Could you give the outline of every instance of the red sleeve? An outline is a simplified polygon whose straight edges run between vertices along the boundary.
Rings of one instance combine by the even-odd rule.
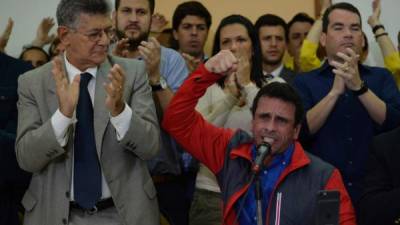
[[[356,218],[354,209],[350,198],[347,191],[344,186],[342,178],[338,170],[336,169],[335,168],[328,182],[325,187],[325,190],[338,190],[340,193],[340,199],[339,220],[339,224],[342,225],[356,225]]]
[[[207,88],[218,80],[221,76],[207,71],[204,65],[200,65],[197,70],[192,73],[179,89],[169,104],[165,112],[162,124],[163,128],[183,146],[183,148],[208,167],[216,174],[223,166],[226,148],[230,139],[233,135],[233,131],[228,129],[220,128],[214,126],[205,120],[195,109],[198,101],[204,94]]]

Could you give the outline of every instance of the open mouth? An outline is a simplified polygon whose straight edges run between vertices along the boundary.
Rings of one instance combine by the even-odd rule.
[[[275,140],[271,137],[267,137],[265,136],[261,138],[263,139],[263,141],[270,144],[271,146],[272,144],[274,141]]]

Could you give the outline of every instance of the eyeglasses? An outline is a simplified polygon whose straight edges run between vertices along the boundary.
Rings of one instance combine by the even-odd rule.
[[[114,35],[114,31],[110,26],[109,28],[103,29],[97,29],[93,31],[87,33],[83,33],[77,30],[78,29],[70,28],[70,29],[77,33],[81,34],[87,37],[89,41],[94,42],[96,42],[100,40],[103,36],[104,33],[108,39],[112,39],[112,38]]]

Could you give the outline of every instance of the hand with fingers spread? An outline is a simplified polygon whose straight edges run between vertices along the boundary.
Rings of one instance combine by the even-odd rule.
[[[8,42],[10,36],[13,28],[14,22],[11,17],[10,19],[9,17],[7,25],[5,29],[0,37],[0,52],[4,52]]]
[[[32,45],[40,47],[42,47],[45,45],[50,43],[55,39],[56,35],[54,34],[49,35],[49,33],[52,28],[55,24],[54,19],[50,17],[45,17],[47,18],[43,18],[37,29],[36,36],[33,42],[32,41]]]
[[[331,65],[336,68],[332,70],[334,72],[336,76],[341,76],[343,79],[347,88],[351,90],[358,90],[361,88],[362,82],[359,72],[358,67],[359,58],[360,56],[355,53],[353,49],[349,48],[345,48],[345,53],[341,52],[337,52],[337,57],[341,59],[342,62],[334,61],[331,62]]]
[[[238,60],[231,51],[227,50],[221,50],[221,51],[212,57],[205,63],[205,67],[208,71],[225,76],[237,71],[238,64]]]
[[[156,13],[152,15],[151,25],[150,27],[150,31],[156,33],[161,33],[164,28],[168,23],[169,22],[165,17],[165,16],[159,13]]]
[[[159,43],[154,37],[150,37],[147,42],[143,40],[138,48],[138,49],[141,56],[144,60],[146,62],[146,66],[149,77],[150,84],[154,83],[158,83],[160,79],[160,67],[161,51],[161,47]]]
[[[113,50],[112,49],[112,54],[116,56],[123,57],[123,58],[128,57],[129,50],[127,49],[129,46],[129,39],[127,38],[122,38],[121,40],[117,41],[117,42]]]
[[[201,61],[200,59],[196,59],[196,58],[186,53],[183,53],[181,54],[182,56],[185,60],[187,66],[190,73],[196,70],[199,65],[200,65]]]
[[[112,116],[114,117],[118,115],[124,110],[125,104],[123,98],[125,79],[125,73],[121,66],[117,65],[119,64],[114,64],[109,73],[108,77],[110,81],[111,82],[103,84],[107,94],[107,97],[105,103],[106,106],[109,110]]]
[[[74,112],[78,102],[79,94],[80,75],[76,75],[71,83],[69,83],[66,72],[65,72],[63,67],[63,63],[60,57],[55,57],[52,63],[53,65],[52,71],[53,77],[55,81],[56,87],[56,92],[58,100],[60,112],[65,116],[69,118],[72,118]]]

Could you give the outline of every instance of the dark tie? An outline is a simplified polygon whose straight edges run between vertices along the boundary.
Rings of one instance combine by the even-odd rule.
[[[264,77],[263,78],[264,82],[269,83],[269,81],[270,81],[275,77],[271,74],[266,74],[262,76]]]
[[[83,208],[88,209],[92,209],[101,196],[101,171],[96,149],[94,133],[93,108],[87,86],[93,75],[86,73],[81,74],[79,96],[76,112],[77,121],[75,129],[74,150],[74,200]]]

